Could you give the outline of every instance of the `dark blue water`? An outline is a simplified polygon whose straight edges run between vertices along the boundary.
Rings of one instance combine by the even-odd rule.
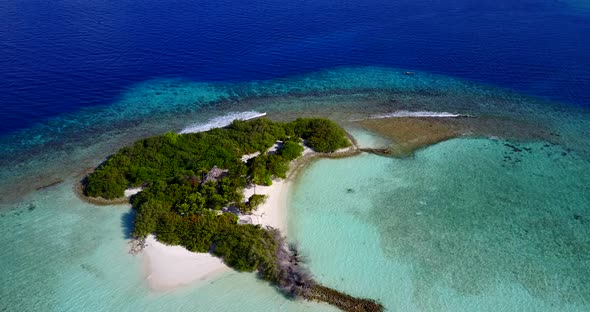
[[[115,101],[122,91],[134,84],[153,78],[178,77],[202,81],[244,81],[284,77],[339,66],[375,65],[425,71],[459,77],[496,85],[577,106],[590,106],[590,12],[584,11],[572,1],[495,0],[475,1],[460,0],[440,1],[414,0],[316,0],[312,1],[254,0],[223,0],[217,1],[189,0],[156,1],[4,0],[0,5],[0,135],[66,112],[76,111],[81,107],[107,105]]]

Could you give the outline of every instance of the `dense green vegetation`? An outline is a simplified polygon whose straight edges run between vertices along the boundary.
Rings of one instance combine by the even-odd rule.
[[[285,159],[290,161],[300,157],[304,149],[298,142],[290,141],[286,141],[278,152],[277,154]]]
[[[291,125],[295,134],[305,140],[307,145],[314,150],[318,152],[332,152],[340,148],[349,146],[350,144],[346,137],[345,131],[334,122],[328,119],[318,118],[311,118],[305,119],[301,118],[294,121]]]
[[[144,190],[131,198],[131,202],[136,212],[133,234],[137,239],[154,233],[159,241],[172,245],[181,245],[194,252],[209,252],[223,259],[226,264],[239,271],[258,271],[260,277],[275,284],[287,294],[298,295],[308,299],[325,301],[348,311],[381,311],[382,307],[374,301],[354,298],[315,283],[298,262],[297,253],[287,249],[284,239],[277,230],[263,228],[259,225],[239,224],[237,215],[222,208],[233,206],[243,213],[250,213],[266,200],[266,195],[253,194],[246,202],[243,197],[243,189],[248,183],[270,185],[275,178],[286,178],[291,161],[302,155],[301,139],[305,140],[307,145],[318,152],[331,152],[350,145],[343,130],[332,121],[325,119],[298,119],[289,123],[277,123],[264,118],[251,121],[235,121],[228,127],[195,134],[177,134],[171,133],[138,141],[133,145],[122,149],[110,158],[86,178],[84,185],[84,195],[109,199],[122,197],[126,188],[142,186]],[[244,163],[240,157],[256,152],[260,154]],[[274,153],[266,153],[278,141],[282,141]]]
[[[84,191],[87,196],[110,199],[122,197],[126,188],[140,186],[158,181],[165,181],[180,176],[194,177],[197,181],[215,165],[221,168],[228,169],[232,178],[244,177],[253,183],[270,185],[273,177],[284,178],[288,169],[288,162],[300,155],[302,150],[298,143],[302,137],[312,149],[321,152],[331,152],[349,145],[343,130],[333,122],[327,119],[316,118],[310,119],[300,119],[287,123],[277,123],[265,118],[249,121],[234,121],[230,126],[205,132],[182,135],[171,133],[138,141],[133,145],[122,149],[111,157],[86,179]],[[284,141],[283,148],[273,155],[264,154],[253,159],[247,165],[240,161],[241,156],[259,151],[264,152],[279,140]]]
[[[267,195],[257,194],[252,194],[248,200],[248,202],[238,207],[242,213],[249,213],[256,210],[257,208],[265,202],[268,196]]]
[[[253,195],[245,202],[241,191],[248,183],[270,185],[273,178],[285,178],[289,169],[289,162],[302,154],[301,138],[305,138],[313,148],[324,152],[336,150],[349,144],[342,129],[328,119],[298,119],[289,123],[277,123],[265,118],[248,121],[235,121],[228,127],[200,133],[182,135],[171,133],[138,141],[131,146],[123,148],[87,177],[84,190],[87,196],[111,199],[123,196],[124,190],[129,187],[143,186],[144,190],[132,198],[132,205],[137,211],[133,233],[134,237],[144,237],[153,232],[161,242],[173,245],[181,245],[195,252],[210,252],[224,259],[227,264],[238,270],[249,271],[258,270],[270,280],[275,265],[274,252],[276,245],[274,234],[256,225],[239,225],[235,214],[223,212],[221,208],[233,205],[245,214],[251,212],[267,198],[262,195]],[[256,152],[261,154],[243,163],[240,157]],[[274,153],[265,152],[278,141],[282,142]],[[327,139],[323,141],[315,132],[316,131]]]

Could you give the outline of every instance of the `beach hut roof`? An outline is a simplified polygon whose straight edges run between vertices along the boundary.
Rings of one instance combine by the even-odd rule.
[[[215,165],[207,174],[204,180],[204,184],[205,183],[209,181],[216,181],[224,176],[225,176],[228,171],[227,169],[221,169],[219,168]]]

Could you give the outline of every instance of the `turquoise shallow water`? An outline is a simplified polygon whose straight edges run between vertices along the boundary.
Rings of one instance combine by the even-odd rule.
[[[213,311],[269,311],[279,309],[285,311],[334,311],[329,306],[305,302],[289,301],[266,283],[259,280],[252,274],[231,272],[211,281],[203,282],[169,292],[153,292],[148,289],[143,270],[144,260],[142,256],[129,255],[126,236],[130,219],[129,206],[94,206],[80,201],[72,192],[72,180],[46,190],[22,200],[23,207],[0,215],[0,241],[1,275],[0,292],[2,296],[0,311]]]
[[[272,118],[283,119],[312,115],[328,116],[349,126],[349,120],[401,110],[437,111],[521,119],[538,124],[554,133],[550,143],[510,143],[478,139],[449,141],[420,151],[413,158],[398,160],[366,155],[348,159],[319,161],[306,170],[292,196],[290,239],[299,242],[310,260],[309,267],[321,282],[355,294],[380,299],[388,308],[411,311],[484,310],[497,306],[507,312],[512,305],[530,311],[588,310],[588,262],[589,192],[588,160],[590,119],[588,112],[456,79],[421,73],[406,77],[401,69],[369,68],[342,68],[288,79],[237,84],[205,84],[182,80],[156,80],[143,83],[123,93],[115,104],[71,114],[0,139],[0,295],[0,311],[73,311],[84,307],[89,311],[138,310],[217,311],[334,310],[324,305],[288,301],[269,286],[256,280],[254,275],[231,273],[207,285],[198,285],[167,293],[154,293],[147,290],[142,271],[142,258],[127,255],[126,230],[129,222],[128,207],[95,207],[77,199],[72,190],[74,183],[113,152],[139,138],[182,129],[231,112],[250,111],[268,112]],[[360,143],[376,148],[388,142],[353,128]],[[60,180],[66,181],[40,191],[36,188]]]
[[[590,177],[584,173],[590,171],[590,163],[556,146],[543,143],[516,144],[497,140],[477,139],[454,139],[419,151],[413,158],[400,160],[365,154],[354,158],[316,161],[300,176],[291,197],[289,233],[300,245],[311,269],[321,282],[357,295],[378,298],[391,310],[412,311],[587,311],[590,307],[589,277],[590,259]]]

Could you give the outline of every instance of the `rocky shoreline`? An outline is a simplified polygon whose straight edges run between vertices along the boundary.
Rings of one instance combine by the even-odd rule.
[[[136,255],[142,252],[145,247],[147,247],[146,239],[144,238],[133,238],[128,242],[129,248],[129,254]]]
[[[380,312],[385,309],[380,303],[374,300],[365,298],[357,298],[334,289],[320,284],[316,282],[301,260],[301,256],[295,245],[286,243],[286,239],[282,236],[278,230],[272,230],[277,243],[276,256],[277,260],[276,273],[277,279],[276,283],[279,289],[289,297],[300,298],[311,301],[324,302],[334,306],[345,312]]]
[[[383,305],[376,301],[371,299],[361,298],[356,298],[328,287],[321,285],[314,285],[308,293],[308,294],[304,299],[328,303],[339,308],[340,310],[348,312],[379,312],[384,311]]]

